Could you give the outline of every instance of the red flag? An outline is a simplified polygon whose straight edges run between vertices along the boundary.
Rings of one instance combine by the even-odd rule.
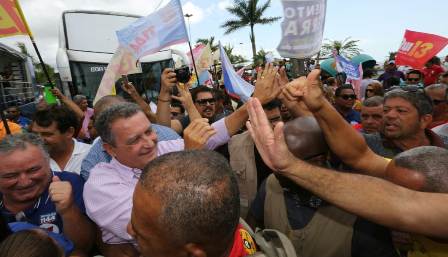
[[[21,11],[19,4],[16,0],[0,0],[0,37],[12,36],[17,35],[25,35],[29,34],[26,22],[23,17]]]
[[[448,43],[448,38],[436,35],[406,30],[403,40],[396,56],[395,61],[397,65],[407,65],[412,67],[415,69],[420,69],[424,67],[425,63],[442,50]]]

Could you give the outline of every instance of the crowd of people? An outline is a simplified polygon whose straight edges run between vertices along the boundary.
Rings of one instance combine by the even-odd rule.
[[[218,87],[199,86],[193,89],[177,82],[174,70],[167,68],[162,73],[156,113],[131,83],[122,84],[123,90],[130,97],[104,96],[90,108],[86,96],[65,97],[56,87],[51,91],[59,100],[58,104],[39,103],[31,120],[22,116],[17,106],[6,109],[11,135],[0,133],[0,256],[92,256],[99,255],[117,257],[148,256],[210,256],[214,257],[265,256],[341,257],[350,256],[448,256],[448,172],[448,74],[435,56],[423,70],[399,71],[392,59],[385,64],[385,73],[378,75],[372,70],[366,70],[360,88],[345,83],[343,74],[333,77],[322,76],[320,69],[312,70],[307,77],[291,78],[284,67],[268,63],[257,73],[252,98],[245,104]]]

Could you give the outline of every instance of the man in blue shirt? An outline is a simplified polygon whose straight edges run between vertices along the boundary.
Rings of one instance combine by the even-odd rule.
[[[44,150],[42,140],[36,135],[26,133],[9,136],[0,142],[0,185],[0,210],[8,223],[18,221],[30,223],[48,231],[61,234],[74,243],[76,253],[87,253],[94,241],[94,227],[85,214],[85,209],[82,196],[83,190],[83,180],[76,174],[65,172],[51,172],[48,153]]]
[[[21,113],[19,107],[15,106],[11,106],[6,110],[7,114],[9,120],[20,125],[22,129],[27,129],[31,122],[31,120],[23,116],[21,116]]]
[[[355,103],[356,97],[354,90],[350,84],[346,84],[337,88],[335,92],[335,107],[338,112],[342,115],[347,122],[353,125],[361,123],[360,113],[354,110],[353,107]]]

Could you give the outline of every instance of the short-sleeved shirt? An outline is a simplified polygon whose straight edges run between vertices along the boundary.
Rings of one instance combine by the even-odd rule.
[[[353,232],[351,248],[351,257],[376,257],[380,256],[385,257],[398,257],[393,246],[390,231],[383,227],[358,217],[353,226]],[[285,191],[284,193],[285,205],[287,209],[287,217],[292,230],[297,230],[302,229],[310,222],[317,210],[318,209],[298,204],[293,195]],[[264,220],[264,207],[266,195],[266,181],[264,181],[260,187],[256,197],[251,206],[250,212],[254,217],[259,222]]]
[[[79,175],[81,170],[81,165],[84,159],[87,155],[91,149],[91,145],[80,142],[74,139],[72,139],[74,144],[74,147],[72,152],[70,158],[63,169],[65,171],[71,172],[75,173]],[[57,162],[52,159],[50,159],[50,166],[53,171],[62,171],[61,167],[57,164]]]
[[[32,207],[22,212],[15,214],[6,209],[3,203],[3,198],[0,202],[0,209],[7,222],[7,223],[16,222],[27,222],[46,230],[58,234],[62,234],[63,230],[63,224],[62,217],[57,213],[55,204],[51,200],[48,190],[49,184],[46,190],[40,196]],[[81,212],[81,213],[85,213],[85,208],[83,198],[83,189],[84,185],[83,181],[79,175],[69,172],[54,172],[54,175],[58,176],[61,181],[67,181],[71,183],[74,196],[74,202]]]
[[[405,76],[403,72],[397,70],[390,72],[386,72],[380,75],[378,79],[378,81],[382,82],[383,84],[383,89],[386,90],[392,86],[393,85],[390,85],[388,80],[393,77],[403,80],[405,80]]]
[[[88,107],[84,113],[84,117],[81,129],[87,138],[90,138],[90,135],[88,130],[88,126],[91,118],[94,114],[94,109]]]
[[[372,151],[381,156],[392,159],[393,158],[400,153],[404,151],[404,150],[394,145],[392,141],[388,140],[384,135],[379,133],[371,134],[366,134],[362,133],[367,144]],[[444,148],[448,148],[448,137],[442,136],[443,135],[438,135],[432,131],[428,129],[425,130],[426,135],[430,141],[431,145]]]
[[[361,117],[359,112],[354,110],[355,109],[351,109],[349,113],[345,116],[344,116],[341,114],[346,121],[350,124],[352,125],[356,124],[360,124],[361,122]]]

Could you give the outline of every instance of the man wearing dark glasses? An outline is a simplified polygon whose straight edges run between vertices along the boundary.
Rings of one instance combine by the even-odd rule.
[[[342,115],[347,122],[353,125],[361,123],[361,120],[359,112],[355,111],[353,107],[355,103],[356,97],[354,90],[350,84],[346,84],[336,89],[335,94],[335,107],[338,112]]]
[[[213,90],[205,86],[201,86],[196,88],[192,91],[192,99],[195,106],[202,118],[207,118],[210,124],[216,121],[216,100],[214,95]],[[189,125],[190,121],[189,117],[185,116],[179,121],[182,125],[183,129],[184,129]]]
[[[416,70],[411,70],[407,73],[406,78],[406,84],[409,85],[421,85],[422,80],[423,76],[423,75],[420,71]]]
[[[433,103],[433,109],[434,107],[433,115],[433,119],[432,123],[427,128],[433,128],[440,125],[444,124],[448,122],[448,111],[447,92],[448,86],[444,84],[435,84],[429,86],[425,88],[425,92],[431,99]]]

